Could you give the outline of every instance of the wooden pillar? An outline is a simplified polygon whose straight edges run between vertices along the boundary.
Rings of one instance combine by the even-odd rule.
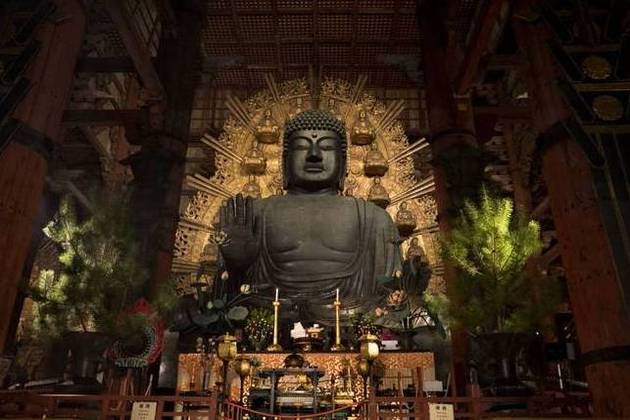
[[[525,215],[529,215],[532,210],[532,199],[531,186],[529,181],[530,169],[528,166],[531,159],[535,142],[535,135],[527,122],[515,120],[505,119],[501,121],[503,128],[502,133],[507,152],[509,169],[512,180],[513,187],[515,208],[520,211]]]
[[[82,2],[78,0],[56,0],[57,11],[63,18],[42,23],[37,35],[43,46],[25,75],[35,84],[16,110],[13,117],[22,123],[22,127],[0,157],[0,289],[3,294],[0,310],[0,353],[4,351],[19,283],[31,240],[33,224],[41,202],[47,165],[47,154],[52,143],[58,140],[61,132],[61,118],[70,96],[74,78],[74,67],[79,54],[86,23],[85,12]]]
[[[171,2],[174,9],[175,24],[173,30],[165,30],[160,44],[156,67],[167,97],[165,102],[154,108],[154,124],[149,132],[144,133],[142,141],[142,150],[131,158],[132,169],[134,173],[134,204],[137,220],[144,242],[144,257],[148,265],[151,276],[148,292],[153,295],[161,284],[169,278],[171,269],[173,248],[179,213],[179,205],[185,172],[185,161],[190,131],[190,122],[195,91],[200,69],[200,39],[204,14],[199,2],[195,0]]]
[[[571,112],[555,85],[555,63],[546,45],[547,29],[542,22],[530,22],[518,16],[527,16],[527,8],[531,6],[532,1],[521,1],[513,23],[519,47],[525,54],[534,121],[545,142],[546,148],[543,155],[543,174],[549,193],[550,203],[559,241],[562,259],[568,281],[568,292],[576,323],[588,383],[593,397],[595,417],[630,418],[630,343],[629,314],[624,302],[610,241],[605,230],[599,201],[594,188],[593,169],[583,151],[562,128],[560,123],[570,116]]]
[[[427,0],[419,3],[418,13],[423,55],[422,60],[425,80],[426,98],[430,131],[430,141],[433,158],[433,168],[436,187],[436,198],[438,209],[438,221],[441,233],[447,233],[454,217],[467,199],[476,197],[479,191],[483,169],[480,163],[480,154],[474,132],[473,115],[469,98],[463,97],[455,98],[449,73],[447,52],[448,38],[444,24],[444,18],[446,2],[439,0]],[[453,388],[458,395],[465,395],[466,375],[466,367],[468,356],[468,341],[465,333],[455,331],[452,335]],[[453,268],[447,265],[445,271],[447,290],[457,274]]]

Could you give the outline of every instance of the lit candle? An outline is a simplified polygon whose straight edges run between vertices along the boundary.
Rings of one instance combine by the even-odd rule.
[[[279,297],[279,290],[280,289],[276,288],[275,295],[275,301],[278,301]]]
[[[339,288],[337,288],[336,291],[336,301],[339,301]]]

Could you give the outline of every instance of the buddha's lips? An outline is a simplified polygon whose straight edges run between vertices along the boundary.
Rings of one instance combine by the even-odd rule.
[[[323,165],[319,164],[307,164],[303,167],[306,172],[310,172],[317,173],[324,171],[324,169]]]

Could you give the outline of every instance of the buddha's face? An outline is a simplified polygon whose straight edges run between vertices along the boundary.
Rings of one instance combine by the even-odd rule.
[[[300,130],[293,133],[289,138],[288,156],[285,162],[287,166],[288,186],[312,192],[337,188],[342,174],[344,164],[338,135],[334,131],[326,130]]]

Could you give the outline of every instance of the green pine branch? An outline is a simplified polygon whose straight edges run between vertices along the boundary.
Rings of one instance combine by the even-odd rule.
[[[43,288],[41,284],[31,294],[37,298],[37,321],[40,325],[40,330],[60,334],[67,331],[98,331],[114,337],[120,336],[121,317],[127,307],[140,297],[148,275],[141,263],[138,239],[129,217],[127,199],[118,197],[102,197],[94,199],[93,211],[84,221],[78,218],[73,200],[69,197],[63,197],[58,212],[44,230],[45,234],[58,244],[60,250],[59,261],[62,268],[55,281]]]
[[[443,239],[441,246],[445,260],[458,269],[459,273],[449,292],[448,300],[444,295],[428,298],[429,305],[454,327],[464,329],[472,333],[513,331],[520,332],[529,330],[540,324],[541,320],[553,310],[558,295],[556,282],[550,279],[543,284],[538,277],[525,269],[530,257],[539,254],[542,249],[542,242],[540,238],[540,227],[536,221],[529,220],[514,212],[513,200],[492,196],[483,188],[478,202],[467,201],[448,236]]]

